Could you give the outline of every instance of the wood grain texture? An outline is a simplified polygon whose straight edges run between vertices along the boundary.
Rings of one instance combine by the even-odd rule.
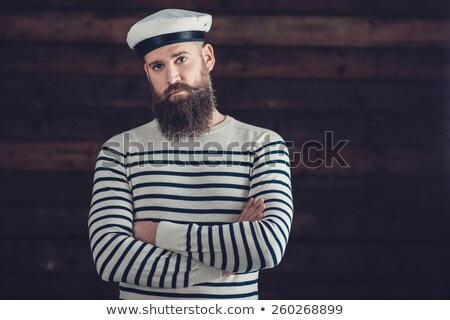
[[[275,17],[266,15],[242,16],[227,15],[225,16],[215,15],[213,27],[206,37],[207,41],[219,45],[236,45],[242,43],[249,45],[284,46],[368,47],[377,46],[430,46],[437,45],[446,46],[450,45],[450,22],[443,20],[411,19],[383,19],[356,17],[280,16]],[[144,17],[126,15],[122,16],[80,12],[25,12],[0,14],[0,19],[3,23],[3,40],[11,41],[82,42],[110,43],[125,44],[125,39],[128,31],[132,25]]]
[[[294,79],[281,79],[226,78],[213,76],[212,80],[217,96],[220,109],[232,112],[249,110],[261,112],[274,111],[271,117],[276,116],[283,118],[285,112],[293,110],[313,112],[353,112],[357,113],[378,112],[437,115],[443,115],[449,98],[447,91],[448,84],[445,80],[439,81],[360,80]],[[43,74],[30,76],[26,74],[10,75],[3,85],[2,99],[0,105],[4,111],[12,115],[11,109],[24,108],[34,108],[42,111],[73,108],[82,114],[86,108],[94,113],[95,110],[121,112],[114,108],[123,108],[131,114],[139,112],[133,108],[150,109],[151,94],[143,71],[141,75],[106,77],[83,75],[68,76],[61,74],[53,75]]]
[[[206,39],[214,45],[217,62],[211,76],[218,98],[220,111],[242,121],[278,132],[289,143],[292,162],[292,187],[295,213],[287,252],[277,269],[262,271],[259,287],[261,299],[448,299],[450,283],[449,234],[450,129],[448,80],[450,75],[450,2],[442,0],[419,1],[399,0],[320,0],[240,1],[170,0],[163,3],[143,0],[118,1],[80,0],[19,0],[0,3],[0,72],[3,78],[0,103],[0,213],[0,249],[6,259],[0,266],[4,278],[0,299],[118,299],[118,285],[101,281],[95,271],[88,243],[87,217],[91,200],[94,165],[100,147],[109,137],[151,121],[150,94],[140,59],[125,44],[126,32],[135,21],[165,6],[213,13],[213,27]],[[341,140],[349,140],[340,153],[350,166],[308,167],[304,161],[310,141],[326,144],[326,131],[332,131],[334,144]],[[325,150],[309,151],[310,160],[327,159]]]
[[[384,16],[408,16],[443,17],[449,17],[448,1],[444,0],[417,1],[413,2],[406,0],[343,0],[339,1],[319,0],[314,1],[302,0],[248,0],[244,1],[238,0],[217,1],[197,0],[167,0],[161,3],[143,0],[131,0],[127,1],[113,0],[106,2],[99,0],[67,0],[62,2],[57,0],[44,0],[37,2],[30,0],[17,0],[13,2],[3,3],[0,6],[5,9],[62,10],[78,11],[93,10],[104,12],[117,12],[121,14],[125,11],[134,13],[146,11],[146,15],[165,8],[176,8],[213,13],[227,13],[291,14],[319,14],[334,15],[338,14],[345,15]]]
[[[354,205],[360,207],[357,214],[345,206],[338,206],[326,208],[313,207],[306,211],[304,203],[313,203],[314,197],[310,194],[301,192],[297,190],[296,194],[301,195],[302,200],[296,201],[297,209],[295,213],[290,237],[290,241],[324,241],[331,242],[336,241],[367,242],[417,242],[436,243],[450,240],[446,226],[450,222],[450,218],[438,210],[429,209],[426,216],[422,209],[406,203],[402,205],[403,210],[396,208],[381,208],[363,207],[357,198]],[[52,241],[56,242],[71,239],[86,239],[88,234],[87,225],[89,206],[81,206],[69,207],[62,205],[53,206],[49,204],[36,206],[28,205],[6,206],[0,207],[4,223],[0,226],[1,238],[5,240],[19,240]],[[408,191],[421,195],[420,187]],[[396,195],[401,196],[399,190]],[[20,220],[15,217],[20,216]]]
[[[215,77],[268,78],[318,78],[351,79],[444,79],[450,75],[450,67],[446,63],[448,58],[446,49],[440,48],[418,48],[414,49],[402,48],[369,49],[341,48],[285,48],[281,49],[255,48],[244,47],[238,50],[231,47],[218,47],[215,51],[217,64],[212,74]],[[110,45],[97,46],[93,45],[66,44],[62,45],[50,44],[41,44],[34,45],[22,43],[15,43],[1,48],[0,55],[0,71],[9,74],[25,73],[36,74],[59,74],[116,76],[131,75],[142,75],[142,63],[131,50],[127,50],[124,46]]]
[[[444,156],[441,148],[388,148],[384,147],[374,148],[352,147],[343,145],[342,149],[333,145],[336,150],[333,154],[331,147],[325,150],[325,144],[319,149],[315,145],[310,148],[308,144],[304,144],[302,149],[296,148],[291,151],[291,170],[294,175],[306,174],[313,175],[361,175],[380,174],[413,175],[417,173],[438,176],[443,172],[444,166],[434,165],[439,162],[443,164]],[[3,156],[0,160],[0,170],[41,171],[93,171],[96,159],[102,143],[94,142],[0,142],[0,152]]]
[[[288,247],[284,257],[286,261],[279,265],[277,273],[290,272],[317,274],[329,274],[343,275],[348,274],[373,276],[382,275],[397,275],[401,274],[410,275],[430,274],[434,272],[443,272],[442,268],[448,259],[443,252],[444,246],[434,243],[364,243],[292,242]],[[1,271],[10,272],[14,270],[26,272],[34,270],[39,271],[88,271],[93,270],[93,262],[87,239],[80,240],[75,239],[63,241],[50,241],[44,240],[37,242],[33,240],[4,240],[0,245],[2,252],[7,252],[11,258],[9,262],[0,266]],[[334,266],[333,270],[328,269],[330,265]]]

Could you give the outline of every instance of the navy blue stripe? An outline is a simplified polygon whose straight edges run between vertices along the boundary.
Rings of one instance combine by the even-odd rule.
[[[290,163],[286,161],[282,160],[270,160],[261,163],[252,169],[252,172],[265,165],[271,166],[269,165],[271,164],[284,164],[288,167],[290,168]]]
[[[151,170],[153,171],[148,171],[135,173],[130,175],[129,178],[131,179],[142,176],[151,175],[166,175],[179,176],[192,177],[215,176],[229,176],[234,177],[249,178],[249,174],[245,173],[231,172],[183,172],[161,171],[155,171]]]
[[[234,224],[229,224],[228,227],[229,227],[231,240],[234,254],[234,263],[233,272],[237,272],[239,269],[239,254],[235,236],[234,231],[234,227],[233,229]]]
[[[212,299],[231,299],[244,298],[258,295],[258,291],[256,291],[240,294],[192,294],[174,293],[162,292],[148,291],[131,288],[120,286],[120,290],[127,292],[135,293],[150,296],[168,297],[175,298],[186,298],[203,299],[207,298]]]
[[[278,265],[277,260],[273,247],[272,247],[270,242],[264,229],[264,228],[261,227],[260,230],[263,236],[265,243],[268,248],[274,263],[274,265]]]
[[[264,216],[266,217],[264,218],[275,218],[279,220],[283,223],[287,230],[290,230],[290,226],[286,223],[286,221],[277,215],[272,214],[268,214]]]
[[[275,151],[270,151],[263,154],[254,158],[253,163],[255,164],[261,158],[268,155],[275,154],[281,154],[286,155],[289,159],[289,153],[284,150],[273,150]]]
[[[264,218],[264,221],[269,221],[277,227],[283,237],[284,241],[284,243],[288,244],[287,243],[287,239],[286,235],[285,235],[283,230],[279,224],[275,221],[271,219],[267,219],[267,216],[265,220]]]
[[[166,194],[145,194],[134,197],[134,201],[145,199],[166,199],[186,201],[226,201],[245,202],[248,200],[247,197],[220,196],[185,196]]]
[[[164,221],[171,222],[179,224],[188,224],[193,223],[193,221],[183,220],[174,220],[163,218],[164,219],[158,218],[135,218],[134,221],[144,221],[159,222]],[[222,224],[229,224],[226,222],[220,222],[202,221],[196,220],[195,222],[196,224],[200,224],[206,226],[212,226]]]
[[[215,257],[213,241],[212,232],[212,228],[208,228],[208,237],[209,243],[210,261],[210,266],[214,266],[215,264]]]
[[[94,174],[101,171],[106,171],[114,173],[122,176],[126,178],[127,180],[127,177],[125,173],[121,171],[110,168],[104,167],[97,167],[94,172]]]
[[[199,286],[204,287],[202,286],[213,287],[240,287],[244,286],[251,285],[258,283],[258,279],[254,279],[256,280],[245,281],[237,282],[226,283],[222,282],[218,283],[203,283],[195,285],[195,286]]]
[[[155,275],[156,269],[160,259],[164,255],[169,251],[165,250],[161,250],[161,253],[155,259],[153,263],[152,262],[152,267],[149,273],[147,280],[147,285],[148,287],[152,287],[152,281]]]
[[[192,254],[190,253],[188,253],[187,258],[187,263],[186,270],[184,276],[184,287],[188,287],[189,285],[189,274],[192,268]]]
[[[117,209],[124,210],[130,213],[131,214],[133,214],[132,210],[129,208],[121,206],[106,206],[97,209],[90,213],[90,218],[95,214],[101,211],[111,209]]]
[[[180,268],[181,259],[181,255],[179,254],[176,255],[177,259],[176,261],[174,273],[172,279],[172,288],[176,288],[177,284],[177,278]]]
[[[266,226],[266,227],[271,233],[273,237],[277,243],[280,250],[281,255],[284,251],[283,247],[278,237],[272,228],[270,224],[266,221],[262,221],[260,222]]]
[[[254,239],[255,245],[261,262],[261,266],[260,269],[261,269],[265,268],[266,264],[260,245],[259,245],[254,227],[254,223],[249,223],[253,239]]]
[[[168,207],[156,206],[146,206],[142,207],[136,207],[135,209],[135,213],[143,211],[151,211],[153,210],[158,211],[173,212],[189,214],[215,214],[213,213],[220,214],[240,214],[240,210],[217,209],[198,209],[176,208]]]
[[[202,228],[200,227],[198,227],[197,232],[197,244],[199,256],[199,261],[203,262],[202,242]]]
[[[94,188],[96,184],[100,182],[108,181],[109,182],[113,181],[116,182],[120,182],[128,185],[128,181],[121,178],[111,177],[99,177],[94,180],[93,184]]]
[[[129,273],[137,258],[147,244],[146,243],[142,243],[141,245],[130,260],[126,268],[123,273],[121,282],[128,282],[127,279]]]
[[[132,229],[128,227],[122,225],[116,224],[105,224],[107,225],[103,225],[95,229],[91,234],[91,238],[93,238],[97,232],[102,231],[100,230],[106,229],[112,227],[117,227],[129,232],[130,236],[132,232]]]
[[[165,278],[167,274],[168,270],[168,268],[170,261],[169,257],[166,258],[166,261],[163,268],[162,274],[160,280],[159,287],[163,288],[164,286]]]
[[[113,218],[122,219],[124,219],[131,223],[133,223],[133,220],[130,218],[126,216],[122,215],[107,215],[100,217],[93,220],[88,224],[88,229],[90,229],[94,223],[95,223],[101,220]]]
[[[273,215],[269,217],[265,216],[264,220],[266,221],[270,221],[271,222],[275,225],[276,225],[282,235],[284,239],[286,244],[287,244],[287,237],[285,233],[282,229],[280,225],[275,221],[270,218],[276,217],[278,218],[280,217],[274,216]],[[285,223],[284,220],[283,222]],[[289,231],[289,228],[288,229]]]
[[[109,277],[109,281],[112,282],[114,279],[114,277],[120,265],[123,261],[127,255],[128,253],[135,244],[138,243],[137,241],[133,239],[132,241],[123,252],[122,254],[116,262],[116,263],[111,272]]]
[[[251,188],[247,185],[227,184],[210,183],[204,184],[184,184],[180,183],[158,182],[147,182],[143,183],[137,184],[132,187],[133,190],[140,188],[147,187],[168,187],[181,188],[196,189],[209,188],[207,189],[214,188],[224,188],[244,190],[248,190]]]
[[[108,241],[97,254],[94,258],[94,262],[96,266],[99,259],[103,253],[116,238],[120,236],[120,234],[116,234],[112,236]]]
[[[292,204],[293,201],[290,195],[287,193],[283,191],[270,189],[269,190],[265,190],[260,192],[253,195],[253,197],[256,197],[264,194],[273,193],[278,193],[283,195],[289,199]],[[291,205],[286,203],[287,206],[291,208],[291,210],[293,209]]]
[[[245,161],[224,161],[220,160],[212,161],[190,161],[170,160],[163,159],[159,160],[150,160],[138,161],[130,163],[125,165],[126,168],[132,168],[137,166],[150,165],[156,164],[157,165],[179,165],[187,167],[196,166],[200,166],[207,165],[205,166],[216,165],[223,165],[230,166],[228,165],[236,166],[251,167],[253,163]]]
[[[100,236],[97,240],[92,247],[91,251],[94,252],[98,244],[107,236],[113,234],[114,236],[123,235],[127,237],[131,236],[127,233],[122,232],[118,232],[114,231],[115,232],[108,232]],[[90,243],[93,239],[93,238],[90,234]],[[94,260],[95,262],[95,259]]]
[[[151,257],[158,247],[152,246],[150,250],[145,257],[141,263],[136,274],[134,282],[136,285],[140,285],[140,279],[145,266],[147,266],[147,262],[150,257],[150,255]]]
[[[122,244],[127,238],[125,238],[121,240],[113,249],[103,263],[100,268],[99,274],[103,274],[104,270],[109,262],[110,262],[113,257],[116,253],[119,248],[120,248]]]
[[[126,198],[125,198],[118,196],[113,196],[109,197],[104,197],[99,199],[92,203],[90,208],[91,208],[95,205],[101,202],[111,200],[115,200],[124,201],[130,203],[132,206],[133,202],[132,201]]]
[[[261,185],[270,184],[278,184],[282,185],[286,187],[290,190],[291,190],[291,186],[289,184],[282,181],[276,180],[266,180],[268,181],[264,181],[256,183],[252,185],[252,188],[255,188]]]
[[[277,173],[275,174],[280,174],[284,175],[290,179],[290,176],[288,172],[281,170],[269,170],[253,175],[249,178],[250,180],[250,181],[260,177],[260,176],[268,174]]]
[[[292,210],[291,213],[289,213],[285,210],[277,207],[269,207],[267,208],[266,208],[265,212],[272,210],[279,211],[285,214],[288,218],[290,223],[292,222]]]
[[[186,237],[186,250],[187,252],[191,252],[191,236],[192,228],[193,224],[189,224],[188,227]]]
[[[221,225],[218,226],[219,232],[219,237],[221,249],[222,255],[222,264],[221,269],[224,270],[226,269],[227,263],[227,256],[226,251],[224,238],[223,231],[223,226]]]
[[[98,162],[102,160],[105,161],[117,164],[123,167],[126,167],[125,164],[120,161],[116,160],[116,159],[103,156],[99,156],[101,157],[98,157],[96,162],[98,163]],[[103,163],[101,166],[104,167]]]
[[[95,195],[101,192],[111,191],[124,192],[130,194],[131,194],[131,191],[128,189],[117,188],[107,187],[103,187],[105,188],[96,189],[93,193],[93,195]]]
[[[277,202],[283,203],[284,205],[288,206],[291,211],[293,211],[293,207],[287,202],[283,200],[279,199],[277,199],[269,198],[264,201],[264,203]]]
[[[287,146],[285,142],[283,141],[273,141],[275,142],[268,143],[268,144],[261,147],[254,151],[255,154],[259,153],[259,152],[265,148],[270,147],[268,146],[278,145],[280,144],[286,146],[287,149]]]
[[[244,227],[244,223],[239,223],[241,234],[243,239],[244,247],[246,253],[247,263],[248,261],[246,272],[250,271],[251,270],[253,266],[251,257],[250,250],[247,240]]]
[[[138,156],[154,154],[205,154],[230,155],[228,154],[235,155],[241,155],[245,156],[254,154],[253,153],[252,151],[238,151],[216,150],[185,150],[173,149],[171,150],[157,150],[153,151],[137,152],[131,153],[127,152],[126,157]]]
[[[191,269],[191,259],[192,259],[190,251],[191,251],[191,238],[192,224],[189,224],[188,227],[186,237],[186,250],[188,253],[187,265],[187,269],[185,273],[184,280],[184,287],[188,287],[189,283],[189,272]]]
[[[120,157],[124,158],[124,154],[116,150],[109,147],[104,146],[100,149],[103,150],[108,151],[116,154],[122,156]]]

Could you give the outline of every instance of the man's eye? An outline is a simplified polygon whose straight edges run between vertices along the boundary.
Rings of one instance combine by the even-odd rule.
[[[178,57],[177,61],[178,59],[178,61],[183,63],[184,62],[185,62],[187,58],[183,56],[179,56],[181,57]]]
[[[155,64],[152,68],[152,69],[158,71],[156,70],[161,70],[162,68],[162,64]]]

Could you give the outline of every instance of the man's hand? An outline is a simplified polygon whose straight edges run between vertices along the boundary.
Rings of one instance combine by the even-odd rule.
[[[266,208],[266,206],[264,203],[264,199],[259,197],[259,199],[255,201],[253,197],[249,199],[249,200],[240,215],[238,222],[249,221],[258,221],[262,219],[264,217],[263,212]]]
[[[157,230],[159,223],[154,222],[142,221],[137,221],[133,223],[133,235],[136,240],[138,240],[154,245],[156,244],[156,236]]]

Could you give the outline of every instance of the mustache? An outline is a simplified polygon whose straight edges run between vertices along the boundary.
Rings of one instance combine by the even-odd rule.
[[[191,85],[184,84],[180,82],[176,82],[168,86],[166,90],[165,90],[162,98],[165,100],[172,94],[175,92],[183,90],[189,92],[187,93],[192,93],[198,90],[199,90],[199,88],[190,86]]]

